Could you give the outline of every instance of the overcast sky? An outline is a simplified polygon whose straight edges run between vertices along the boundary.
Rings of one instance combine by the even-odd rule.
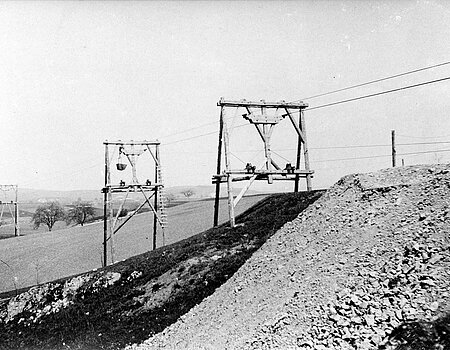
[[[310,100],[306,97],[416,69],[450,61],[450,3],[446,1],[221,1],[189,2],[61,1],[0,1],[0,148],[0,184],[17,184],[21,187],[43,189],[99,189],[103,186],[104,140],[161,140],[165,179],[168,186],[209,184],[216,165],[219,109],[216,104],[220,97],[227,99],[306,101],[311,107],[373,93],[450,76],[450,65]],[[450,141],[450,80],[413,89],[309,111],[305,114],[312,166],[316,171],[313,187],[328,187],[347,173],[372,171],[390,166],[390,146],[367,148],[321,149],[327,147],[369,145],[390,145],[391,130],[396,129],[398,143]],[[232,166],[240,169],[246,161],[261,162],[261,145],[252,126],[231,129]],[[399,155],[398,164],[403,157],[406,164],[449,162],[450,152],[433,152],[450,148],[450,143],[398,146],[397,153],[430,152],[421,154]],[[275,128],[272,145],[277,163],[294,162],[296,138],[287,119]],[[243,124],[242,114],[229,110],[230,126]],[[337,161],[338,158],[381,157]],[[288,190],[293,184],[282,183]]]

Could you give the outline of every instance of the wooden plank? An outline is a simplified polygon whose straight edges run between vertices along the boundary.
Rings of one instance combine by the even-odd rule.
[[[148,150],[150,154],[154,160],[156,165],[159,166],[160,166],[159,161],[159,159],[155,156],[150,147],[150,145],[146,145]],[[157,149],[159,146],[160,145],[156,145]],[[156,179],[155,182],[157,182]]]
[[[277,163],[272,159],[271,158],[271,162],[274,167],[278,170],[282,170],[281,169]]]
[[[142,190],[150,192],[150,191],[154,191],[155,188],[163,187],[164,186],[160,183],[156,183],[158,184],[150,185],[141,185],[135,184],[123,186],[117,185],[113,185],[107,186],[102,189],[103,194],[106,191],[110,191],[113,193],[120,193],[127,192],[129,188],[131,193],[132,192],[137,192]]]
[[[242,188],[240,192],[236,197],[233,203],[235,207],[241,199],[245,194],[250,187],[251,185],[257,177],[257,175],[255,175],[251,177],[249,182]]]
[[[300,178],[305,178],[308,176],[313,177],[313,175],[311,174],[289,174],[285,173],[282,175],[277,177],[277,175],[281,175],[279,174],[273,174],[272,176],[272,180],[295,181],[297,175]],[[247,177],[232,178],[232,182],[237,182],[250,180],[251,176]],[[266,181],[268,175],[260,174],[258,174],[256,180],[262,180]],[[227,179],[226,178],[222,178],[222,179],[213,180],[212,184],[216,184],[218,180],[221,183],[226,183]]]
[[[149,197],[147,197],[146,193],[143,191],[141,191],[143,195],[146,199],[146,201],[148,204],[150,208],[154,214],[157,218],[157,219],[161,226],[163,225],[162,220],[159,216],[156,209],[153,206],[150,201],[150,200],[153,195]]]
[[[289,111],[288,109],[285,109],[288,116],[298,135],[301,140],[301,142],[304,142],[305,137],[304,134],[299,125],[296,121],[293,116]],[[299,118],[300,120],[300,117]]]
[[[119,225],[117,229],[114,230],[114,234],[116,234],[131,218],[136,215],[139,211],[147,202],[148,201],[145,201],[130,215]]]
[[[301,112],[300,110],[300,127],[304,134],[303,137],[303,152],[304,156],[305,168],[308,172],[310,169],[309,156],[307,140],[306,135],[306,127],[303,109]],[[311,191],[312,189],[311,175],[306,176],[307,191]]]
[[[224,100],[222,97],[217,104],[218,106],[225,107],[247,107],[251,108],[252,107],[259,108],[263,107],[268,108],[284,108],[286,107],[294,109],[303,109],[309,106],[307,103],[303,103],[302,101],[298,102],[287,102],[283,101],[273,102],[260,101],[258,102],[242,100],[240,101],[234,101]]]
[[[230,225],[233,229],[235,226],[235,218],[233,201],[232,184],[232,180],[231,175],[227,175],[227,180],[228,204],[229,217]],[[228,131],[226,123],[226,118],[223,118],[224,145],[225,157],[225,168],[227,172],[230,168],[230,159],[229,142],[229,138]]]
[[[256,115],[252,113],[248,114],[243,114],[243,118],[249,121],[254,124],[271,124],[273,125],[277,124],[284,119],[284,116],[276,116],[262,115]]]
[[[265,136],[263,127],[259,124],[254,124],[260,136],[263,141],[264,143],[265,141]]]
[[[283,175],[288,174],[286,170],[279,170],[281,171],[273,170],[269,171],[265,170],[255,170],[254,174],[269,175],[277,175],[275,174]],[[246,170],[232,170],[228,171],[224,171],[226,172],[223,174],[215,175],[215,177],[226,177],[228,173],[229,174],[248,174]],[[306,174],[304,175],[313,174],[314,170],[295,169],[293,174]],[[249,175],[253,175],[253,172],[252,174]]]
[[[153,206],[151,205],[150,200],[153,196],[153,193],[150,197],[146,197],[144,194],[145,199],[144,202],[141,203],[138,208],[121,223],[118,228],[114,230],[114,234],[116,234],[128,221],[138,213],[140,209],[142,209],[144,205],[148,203],[151,209],[153,210]]]
[[[139,145],[143,146],[150,145],[159,145],[161,142],[159,140],[149,141],[123,141],[120,140],[116,141],[107,141],[103,142],[104,145],[108,144],[109,145]]]
[[[116,225],[121,212],[125,203],[127,199],[129,194],[129,190],[128,190],[125,197],[121,203],[117,212],[116,216],[112,225],[113,232]]]

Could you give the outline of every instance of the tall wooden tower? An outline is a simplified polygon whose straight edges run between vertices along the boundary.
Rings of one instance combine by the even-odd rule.
[[[221,98],[217,105],[220,107],[219,134],[217,165],[217,171],[213,178],[213,182],[216,186],[214,220],[215,227],[218,223],[220,188],[220,183],[227,183],[229,220],[231,227],[235,227],[235,219],[234,208],[245,194],[255,180],[264,180],[270,184],[278,180],[292,180],[294,184],[294,191],[298,192],[300,178],[304,178],[306,182],[306,187],[308,191],[312,190],[311,180],[314,171],[310,169],[304,114],[304,109],[309,106],[303,102],[289,103],[284,101],[274,102],[267,102],[263,100],[256,102],[252,102],[244,100],[238,101],[227,101]],[[259,169],[248,162],[244,169],[231,169],[230,162],[230,148],[228,132],[225,114],[227,109],[242,109],[246,112],[241,116],[255,127],[262,141],[265,161],[263,167]],[[285,168],[281,168],[272,158],[271,145],[271,138],[274,127],[287,117],[288,117],[297,135],[297,140],[292,141],[297,144],[296,165],[286,164]],[[233,196],[232,182],[248,181],[237,196]],[[224,152],[225,168],[222,170],[222,148]],[[304,167],[301,169],[302,154]],[[298,121],[293,115],[298,114]]]
[[[103,264],[105,267],[108,263],[108,244],[111,252],[111,262],[114,263],[115,259],[114,235],[147,204],[153,214],[152,250],[156,249],[157,227],[161,229],[163,246],[165,243],[165,235],[164,230],[167,223],[167,217],[165,209],[165,198],[163,190],[164,188],[160,155],[160,141],[142,141],[138,142],[134,141],[124,142],[119,140],[113,142],[105,141],[105,185],[102,191],[104,195],[104,223]],[[137,172],[137,161],[144,153],[147,153],[154,167],[154,171],[153,182],[148,173],[143,183],[139,180]],[[121,222],[119,218],[124,207],[126,200],[131,193],[138,193],[142,194],[143,202]],[[111,172],[115,170],[120,172],[125,170],[128,164],[131,168],[131,178],[129,182],[121,181],[115,185],[111,181]],[[113,194],[120,193],[123,197],[115,214],[113,206]],[[116,169],[112,169],[111,164],[110,153],[114,155],[117,150],[118,158],[116,165]],[[110,152],[112,148],[114,152]],[[151,200],[153,197],[153,205]]]
[[[2,219],[6,207],[9,212],[11,216],[13,222],[14,228],[14,236],[20,236],[19,223],[19,219],[18,196],[18,185],[0,185],[0,191],[5,195],[1,198],[6,198],[6,192],[13,191],[13,197],[10,197],[10,199],[4,200],[0,199],[0,222]]]

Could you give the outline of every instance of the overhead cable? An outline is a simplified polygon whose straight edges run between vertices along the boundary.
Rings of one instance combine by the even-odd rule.
[[[409,71],[374,80],[363,83],[358,84],[342,88],[328,92],[315,95],[300,99],[292,102],[297,102],[305,100],[308,100],[344,91],[372,84],[379,82],[384,81],[403,76],[434,68],[450,64],[450,60],[442,63],[429,66]]]
[[[450,79],[450,76],[444,78],[428,81],[416,84],[406,86],[394,89],[387,90],[376,93],[361,96],[349,99],[339,101],[313,107],[306,108],[305,111],[309,111],[318,109],[331,106],[336,105],[363,99],[382,95],[399,91],[417,87],[435,83],[445,81]],[[294,112],[290,114],[298,113],[300,112]]]

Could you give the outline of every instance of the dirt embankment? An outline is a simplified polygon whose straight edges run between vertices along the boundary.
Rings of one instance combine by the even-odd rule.
[[[234,276],[213,294],[171,326],[134,349],[345,349],[450,349],[450,294],[450,165],[438,165],[390,169],[370,174],[350,175],[343,178],[315,203],[271,237],[238,271]],[[416,336],[422,332],[423,340]]]
[[[236,218],[238,226],[232,230],[226,225],[213,228],[171,245],[132,258],[100,270],[34,287],[10,300],[0,301],[0,349],[42,350],[75,349],[83,350],[100,349],[120,349],[131,343],[142,342],[151,335],[160,332],[218,288],[273,234],[284,224],[292,220],[322,195],[323,191],[306,193],[294,193],[269,196]]]

